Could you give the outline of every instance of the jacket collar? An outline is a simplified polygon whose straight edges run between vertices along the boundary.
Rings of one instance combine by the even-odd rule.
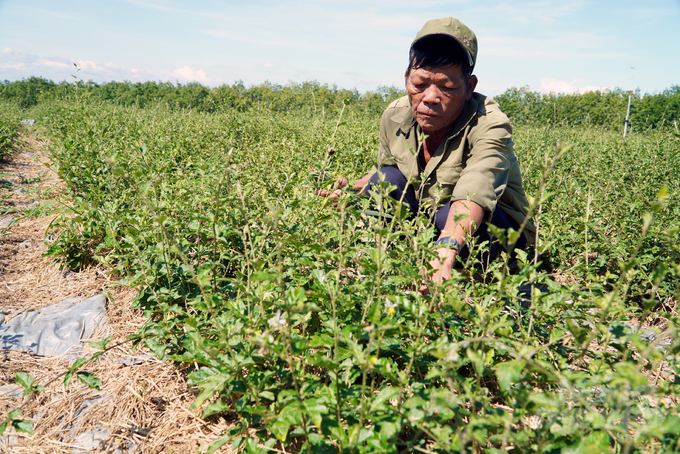
[[[452,138],[456,137],[470,122],[476,115],[478,111],[479,107],[479,103],[475,96],[474,92],[470,100],[466,102],[463,111],[454,123],[451,131],[444,141],[446,143]]]
[[[473,95],[469,101],[466,101],[463,111],[454,123],[450,132],[444,140],[442,144],[446,144],[452,138],[458,135],[470,122],[475,116],[478,110],[478,102],[473,92]],[[412,130],[417,124],[412,114],[411,108],[400,110],[392,116],[391,120],[399,124],[399,128],[397,131],[397,135],[402,134],[406,138],[408,138]]]
[[[402,134],[406,138],[408,138],[412,129],[416,126],[416,122],[412,114],[411,108],[409,103],[409,108],[397,111],[391,118],[391,120],[400,125],[397,131],[397,135]]]

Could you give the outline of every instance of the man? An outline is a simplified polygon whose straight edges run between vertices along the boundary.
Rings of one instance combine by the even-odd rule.
[[[389,196],[407,203],[414,214],[424,205],[436,204],[435,224],[440,236],[436,240],[438,257],[430,263],[436,271],[430,278],[439,283],[449,278],[458,254],[465,257],[469,252],[467,246],[474,236],[477,242],[490,241],[490,248],[484,260],[493,260],[504,248],[487,231],[487,222],[503,229],[518,229],[524,224],[524,229],[517,246],[522,247],[535,235],[533,226],[525,221],[528,203],[522,184],[520,169],[513,148],[511,124],[494,100],[474,91],[478,81],[472,73],[477,59],[477,40],[475,34],[458,20],[449,18],[429,20],[418,33],[411,46],[405,78],[407,96],[390,103],[381,120],[378,160],[379,173],[370,174],[354,183],[355,189],[365,192],[372,190],[379,184],[381,173],[387,182],[398,187]],[[347,183],[343,177],[336,184],[336,191],[319,191],[320,195],[336,198]]]

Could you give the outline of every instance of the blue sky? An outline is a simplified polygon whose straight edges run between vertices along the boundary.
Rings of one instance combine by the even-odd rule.
[[[0,0],[0,79],[16,80],[34,75],[54,80],[72,80],[73,62],[80,66],[79,78],[101,82],[110,80],[190,82],[195,81],[211,86],[242,80],[247,86],[268,81],[279,84],[314,80],[364,92],[385,85],[402,86],[409,45],[422,24],[430,18],[452,16],[460,19],[476,32],[480,44],[476,73],[480,81],[477,91],[494,96],[511,87],[529,86],[534,91],[574,92],[608,88],[639,89],[643,93],[655,93],[680,83],[680,0],[614,1],[537,0],[493,1],[475,0],[364,1],[348,0],[237,1],[83,0],[60,1]]]

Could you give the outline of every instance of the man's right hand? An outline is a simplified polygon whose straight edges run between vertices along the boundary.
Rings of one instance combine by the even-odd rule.
[[[329,199],[334,200],[341,196],[343,192],[342,188],[346,187],[348,184],[348,180],[344,177],[339,177],[333,186],[333,190],[321,189],[317,189],[315,192],[316,195],[324,197],[328,197]]]
[[[450,248],[440,248],[436,250],[438,258],[429,262],[435,272],[428,278],[437,284],[440,284],[448,280],[451,276],[457,254],[457,250]],[[420,295],[425,295],[429,294],[429,289],[426,283],[423,283],[419,288]]]

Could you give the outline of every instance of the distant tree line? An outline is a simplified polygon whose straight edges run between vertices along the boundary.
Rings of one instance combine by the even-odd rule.
[[[543,94],[524,88],[510,88],[504,93],[495,97],[501,108],[515,124],[552,125],[587,125],[612,129],[621,129],[625,121],[629,96],[629,92],[619,89],[608,91],[589,92],[582,94]],[[660,93],[641,96],[638,90],[632,93],[630,106],[629,129],[652,129],[668,127],[680,127],[680,85],[675,85]]]
[[[185,109],[194,109],[207,112],[212,112],[222,109],[232,109],[243,112],[264,109],[271,111],[294,111],[305,110],[330,113],[342,108],[343,103],[371,111],[382,112],[386,104],[403,95],[404,91],[393,87],[380,87],[375,91],[360,93],[356,90],[341,89],[316,82],[291,83],[287,85],[279,85],[268,82],[247,88],[240,80],[232,85],[224,84],[213,89],[195,82],[186,84],[166,82],[111,82],[97,83],[92,81],[64,82],[57,83],[40,77],[31,77],[18,81],[8,81],[0,82],[0,98],[17,103],[20,107],[27,108],[46,100],[77,96],[90,99],[116,103],[127,106],[149,107],[162,102],[172,108]]]
[[[210,88],[194,82],[186,84],[166,82],[114,82],[97,83],[92,81],[62,82],[57,83],[40,77],[31,77],[18,81],[0,81],[0,99],[12,101],[23,108],[34,106],[41,101],[75,96],[130,106],[147,107],[162,103],[176,109],[194,109],[207,112],[222,110],[252,111],[263,110],[287,112],[304,110],[321,114],[337,112],[345,104],[373,113],[381,113],[388,103],[404,94],[404,90],[396,87],[380,87],[376,90],[364,93],[313,82],[292,83],[285,85],[266,83],[247,87],[241,81]],[[514,124],[557,125],[586,125],[611,129],[623,128],[628,102],[628,92],[620,89],[580,94],[543,94],[523,88],[512,88],[494,98]],[[641,95],[638,90],[632,94],[630,113],[630,128],[635,129],[652,129],[677,126],[680,121],[680,85],[675,85],[661,93]]]

